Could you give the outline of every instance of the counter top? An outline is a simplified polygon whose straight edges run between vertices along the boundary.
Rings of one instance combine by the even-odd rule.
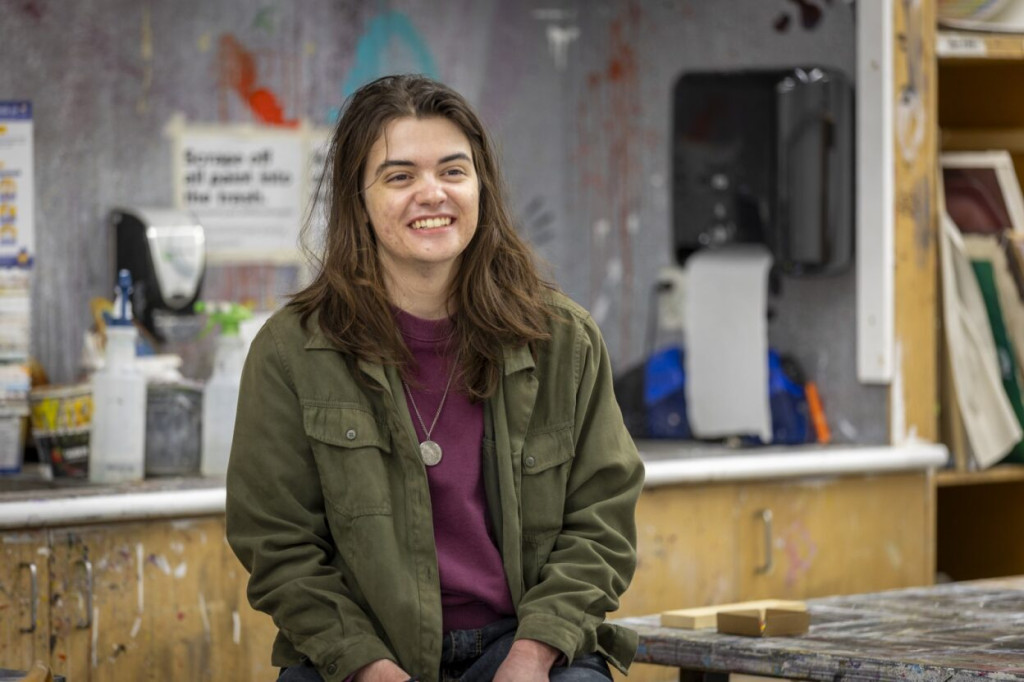
[[[687,630],[660,627],[658,615],[615,621],[640,633],[640,646],[636,660],[707,672],[724,672],[815,680],[911,680],[937,682],[983,678],[990,680],[1024,680],[1024,576],[806,600],[811,623],[808,633],[791,637],[748,637],[720,634],[713,629]]]
[[[56,480],[48,483],[40,483],[43,487],[0,494],[0,528],[34,528],[73,524],[223,514],[225,505],[224,478],[168,477],[148,479],[142,482],[113,485],[93,485],[83,481]]]
[[[646,467],[645,487],[652,487],[680,483],[773,479],[794,477],[881,473],[940,468],[948,461],[948,450],[943,444],[913,443],[897,446],[812,445],[802,446],[773,446],[737,449],[672,441],[641,440],[636,442]]]
[[[944,466],[948,456],[944,445],[916,444],[896,447],[884,446],[831,446],[773,447],[734,449],[676,441],[648,441],[637,442],[646,467],[646,487],[684,483],[866,474],[928,469]],[[4,486],[0,478],[0,490],[15,490],[0,493],[0,528],[33,528],[82,523],[93,523],[167,517],[221,514],[225,510],[224,478],[183,477],[179,478],[154,478],[138,483],[109,486],[60,479],[47,483]]]

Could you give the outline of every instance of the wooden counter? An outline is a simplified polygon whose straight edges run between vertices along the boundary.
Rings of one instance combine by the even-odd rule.
[[[158,478],[132,484],[98,487],[85,482],[53,481],[34,488],[31,481],[1,480],[0,515],[0,586],[0,666],[25,670],[38,658],[72,679],[110,680],[151,679],[154,672],[175,679],[270,680],[269,648],[275,631],[269,618],[250,609],[244,595],[246,574],[224,540],[224,479]],[[915,584],[930,579],[933,563],[932,469],[946,461],[943,446],[910,446],[906,448],[771,448],[734,451],[667,442],[639,444],[648,472],[638,514],[640,565],[620,615],[642,614],[668,602],[682,606],[763,594],[805,596]],[[774,511],[775,535],[767,538],[762,527],[765,509]],[[865,541],[848,561],[843,538]],[[762,565],[773,550],[772,566]]]

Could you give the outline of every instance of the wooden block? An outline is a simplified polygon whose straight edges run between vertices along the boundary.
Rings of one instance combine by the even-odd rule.
[[[717,630],[721,633],[758,637],[789,636],[806,633],[810,623],[810,617],[806,610],[778,608],[767,608],[736,611],[720,611],[717,616]]]
[[[800,611],[806,611],[806,604],[801,601],[771,599],[759,600],[667,611],[660,614],[660,622],[662,627],[671,627],[683,629],[693,629],[712,628],[717,626],[717,615],[724,611],[763,610],[767,608],[786,609]]]

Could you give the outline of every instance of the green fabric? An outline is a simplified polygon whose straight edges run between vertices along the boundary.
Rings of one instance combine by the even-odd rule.
[[[341,679],[372,660],[388,657],[424,680],[437,680],[441,648],[441,603],[427,479],[396,370],[353,360],[331,346],[312,318],[305,332],[290,308],[273,315],[254,340],[244,368],[227,487],[227,533],[229,543],[251,575],[247,592],[252,606],[271,615],[280,631],[271,658],[278,667],[309,658],[328,682]],[[500,389],[486,406],[483,473],[489,509],[520,624],[517,637],[541,640],[561,650],[570,659],[598,650],[625,672],[638,646],[635,633],[603,622],[630,581],[635,567],[635,507],[643,481],[643,468],[614,399],[609,358],[596,324],[584,310],[562,295],[551,294],[551,341],[537,345],[536,362],[528,348],[506,349]]]
[[[1003,387],[1019,424],[1024,428],[1024,408],[1018,376],[1017,366],[1002,314],[997,288],[993,263],[989,260],[972,260],[971,263],[983,297],[998,356],[998,361]],[[1009,462],[1024,462],[1024,439],[1013,447],[1002,461]]]

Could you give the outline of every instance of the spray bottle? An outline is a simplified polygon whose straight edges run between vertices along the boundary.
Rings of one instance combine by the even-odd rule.
[[[201,468],[203,476],[222,476],[226,473],[233,435],[240,380],[245,353],[245,344],[240,334],[240,322],[251,317],[250,309],[237,303],[210,303],[198,302],[195,307],[196,312],[206,312],[208,316],[207,330],[214,325],[220,326],[220,333],[217,340],[212,374],[204,389],[203,404]]]
[[[105,365],[93,374],[92,382],[93,408],[90,430],[89,480],[96,483],[114,483],[142,480],[144,476],[146,405],[147,390],[145,377],[136,365],[136,347],[138,333],[133,323],[130,302],[132,283],[130,271],[123,269],[119,271],[113,312],[106,329]]]

